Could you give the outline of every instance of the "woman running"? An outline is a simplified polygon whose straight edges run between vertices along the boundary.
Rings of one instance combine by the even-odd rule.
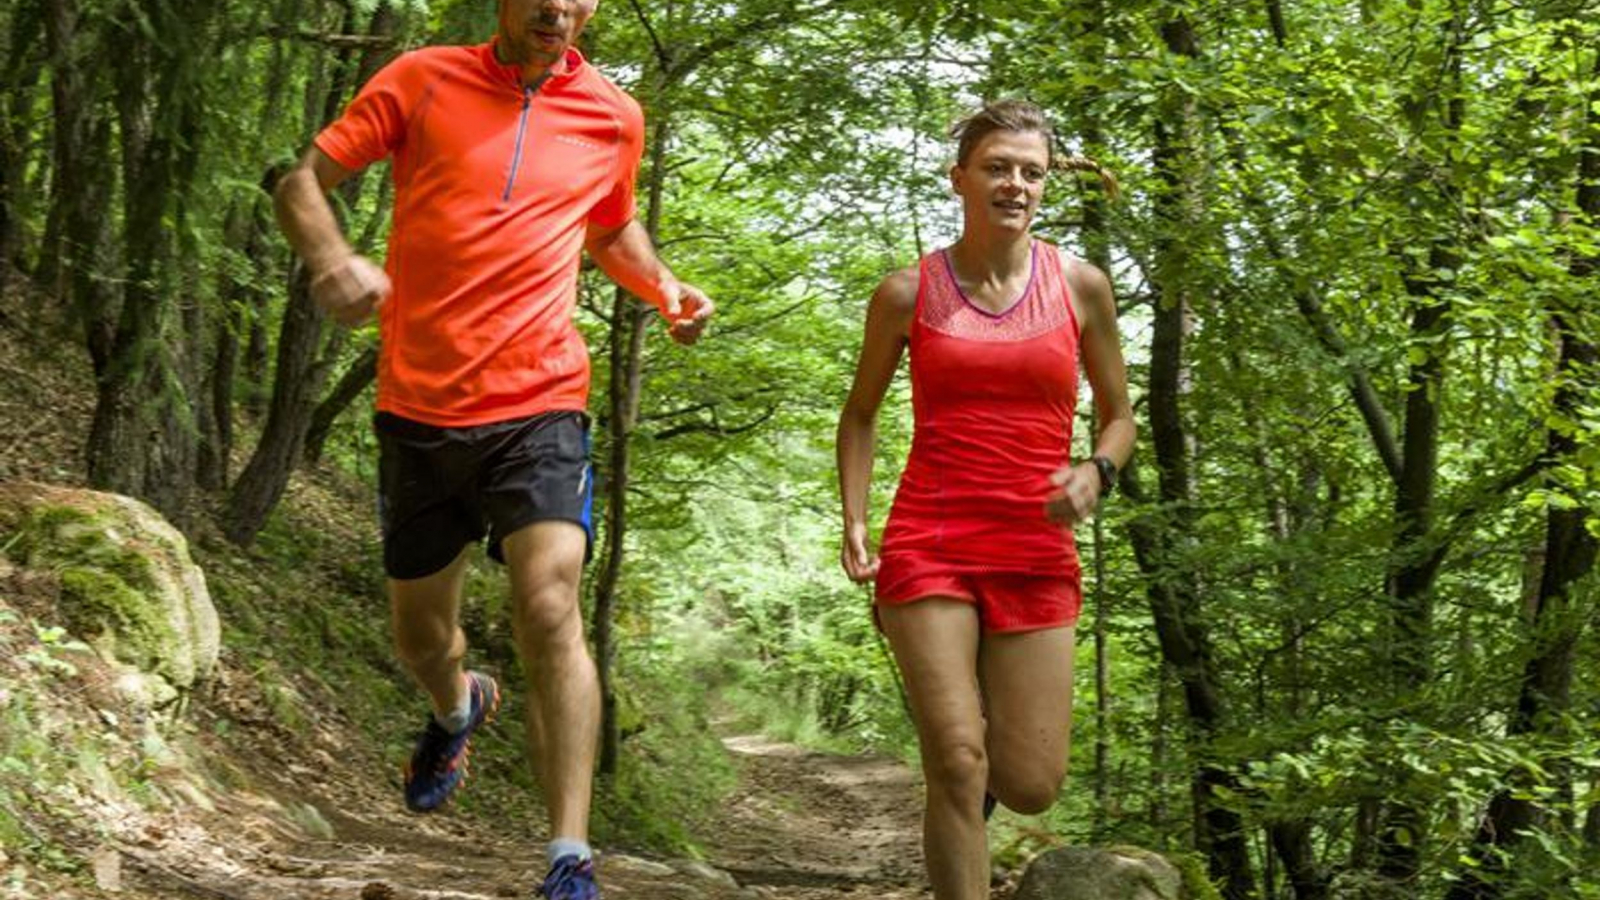
[[[1001,101],[986,106],[951,129],[959,145],[950,183],[963,204],[963,232],[954,244],[886,277],[871,299],[854,383],[839,423],[837,453],[844,518],[843,567],[854,582],[876,579],[875,611],[902,673],[917,728],[927,789],[924,834],[926,864],[936,900],[987,898],[990,873],[985,818],[995,800],[1020,813],[1041,813],[1053,803],[1066,774],[1071,717],[1074,628],[1081,607],[1080,572],[1071,526],[1091,515],[1132,453],[1135,434],[1109,281],[1099,269],[1029,234],[1051,168],[1093,170],[1112,193],[1116,183],[1092,160],[1055,157],[1053,132],[1041,109],[1022,101]],[[904,353],[909,349],[915,429],[913,443],[877,556],[869,549],[867,504],[877,410]],[[1092,389],[1098,430],[1091,458],[1073,465],[1070,454],[1080,359]]]

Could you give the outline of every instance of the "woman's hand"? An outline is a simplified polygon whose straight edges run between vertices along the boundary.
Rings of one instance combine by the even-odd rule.
[[[1055,489],[1048,497],[1045,504],[1045,515],[1049,520],[1065,525],[1071,525],[1088,518],[1095,510],[1099,502],[1101,482],[1099,473],[1093,462],[1085,462],[1074,466],[1061,468],[1050,476]]]
[[[855,523],[846,527],[841,554],[841,563],[849,579],[856,583],[866,583],[876,576],[880,562],[879,557],[869,549],[867,529],[865,523]]]

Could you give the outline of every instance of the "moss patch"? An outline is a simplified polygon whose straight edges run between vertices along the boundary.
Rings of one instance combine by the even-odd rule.
[[[177,632],[162,611],[152,606],[144,595],[114,573],[99,569],[77,566],[61,570],[60,607],[68,630],[81,636],[94,636],[109,627],[116,637],[115,656],[143,670],[175,678],[166,653],[178,640]]]
[[[137,550],[117,543],[112,520],[80,508],[68,506],[38,506],[27,515],[9,553],[30,568],[55,570],[60,578],[59,608],[68,630],[85,639],[109,632],[116,637],[115,655],[138,668],[174,679],[170,649],[178,644],[180,637],[164,610],[150,599],[157,585],[152,562]]]
[[[142,593],[151,590],[155,584],[151,561],[139,551],[119,544],[112,536],[113,520],[76,507],[60,506],[40,506],[31,511],[21,526],[21,534],[14,551],[24,564],[34,567],[53,567],[69,565],[101,570],[120,579],[134,591]]]

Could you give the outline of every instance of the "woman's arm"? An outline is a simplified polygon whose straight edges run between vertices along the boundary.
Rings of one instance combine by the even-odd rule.
[[[1080,260],[1065,261],[1069,286],[1075,299],[1080,328],[1080,352],[1093,395],[1098,426],[1092,455],[1109,459],[1120,472],[1131,457],[1137,430],[1128,393],[1125,366],[1120,346],[1115,303],[1109,279],[1096,267]],[[1047,504],[1047,516],[1067,524],[1085,519],[1094,512],[1101,495],[1101,477],[1092,459],[1058,471],[1052,478],[1059,490]]]
[[[866,582],[875,576],[878,566],[877,556],[869,551],[867,531],[867,504],[874,453],[876,414],[907,346],[916,297],[918,274],[914,267],[892,273],[879,285],[868,307],[864,336],[852,388],[841,414],[836,437],[837,464],[844,528],[841,562],[851,581]]]

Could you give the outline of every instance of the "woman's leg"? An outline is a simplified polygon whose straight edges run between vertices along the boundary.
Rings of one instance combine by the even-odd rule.
[[[1067,771],[1072,712],[1074,627],[1066,626],[1018,633],[984,634],[978,668],[988,723],[986,748],[989,761],[989,791],[1006,807],[1025,814],[1041,813],[1054,803]]]
[[[879,605],[879,617],[903,676],[918,733],[927,789],[924,834],[925,860],[935,900],[980,900],[987,897],[990,879],[989,856],[981,805],[989,770],[984,747],[984,724],[976,671],[980,627],[976,609],[970,602],[933,598],[900,605]]]

